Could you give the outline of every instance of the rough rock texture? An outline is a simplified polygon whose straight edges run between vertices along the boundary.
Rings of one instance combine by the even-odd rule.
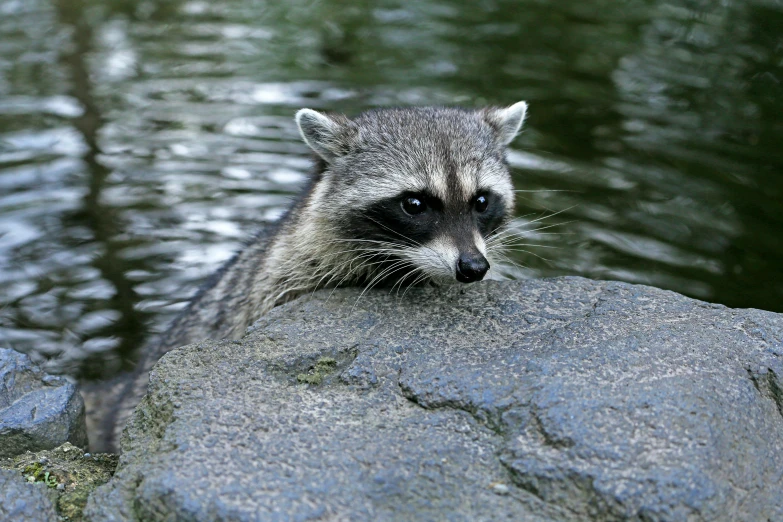
[[[49,522],[58,520],[51,495],[44,484],[33,484],[27,483],[19,472],[0,468],[0,520],[7,522]]]
[[[135,412],[123,437],[120,467],[113,480],[91,495],[85,516],[92,520],[623,520],[783,520],[783,316],[756,310],[732,310],[648,287],[567,278],[413,290],[400,297],[371,291],[356,304],[358,290],[318,293],[272,311],[240,342],[204,342],[168,353],[152,372],[149,393]]]
[[[89,454],[66,442],[61,446],[52,450],[43,450],[35,453],[27,452],[8,459],[0,459],[0,471],[13,470],[20,477],[31,483],[39,484],[47,488],[50,498],[54,501],[57,514],[64,520],[71,522],[82,520],[82,513],[90,493],[97,487],[108,482],[117,467],[118,456],[108,454]]]
[[[87,440],[84,412],[84,405],[75,385],[62,378],[47,374],[33,364],[26,355],[7,349],[0,349],[0,458],[13,456],[24,452],[55,448],[66,442],[86,448]]]

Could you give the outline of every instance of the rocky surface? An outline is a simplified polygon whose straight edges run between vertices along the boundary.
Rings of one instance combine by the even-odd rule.
[[[90,520],[622,520],[783,520],[783,316],[755,310],[732,310],[653,288],[573,278],[410,290],[402,297],[372,291],[358,300],[356,290],[317,293],[272,311],[242,341],[201,343],[167,353],[152,372],[149,392],[134,413],[123,437],[120,467],[113,480],[92,494],[85,513]]]
[[[0,458],[10,457],[28,451],[34,451],[56,448],[67,441],[82,448],[87,446],[84,405],[75,385],[63,378],[47,374],[31,362],[27,355],[8,349],[0,349]]]
[[[43,483],[35,484],[28,483],[19,472],[0,468],[0,520],[7,522],[49,522],[59,520],[54,506],[53,495]]]
[[[28,482],[28,487],[15,490],[14,499],[18,502],[37,502],[34,486],[42,486],[46,489],[47,497],[54,502],[55,511],[62,521],[75,522],[82,520],[82,514],[90,493],[99,486],[108,482],[116,468],[118,459],[116,455],[87,453],[69,443],[52,450],[43,450],[35,453],[27,452],[8,459],[0,459],[0,472],[12,471],[18,478]],[[3,522],[14,518],[0,518]]]

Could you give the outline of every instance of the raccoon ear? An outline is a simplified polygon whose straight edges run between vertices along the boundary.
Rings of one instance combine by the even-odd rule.
[[[509,145],[519,132],[523,124],[526,115],[527,107],[527,102],[521,101],[506,108],[500,109],[488,109],[484,114],[485,120],[497,130],[499,142],[503,145]]]
[[[304,108],[296,113],[295,119],[304,142],[314,151],[328,163],[349,151],[357,133],[354,125],[347,117],[340,115],[326,115],[310,109]]]

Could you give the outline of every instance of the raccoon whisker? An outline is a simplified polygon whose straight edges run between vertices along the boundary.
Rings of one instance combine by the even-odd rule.
[[[365,268],[387,262],[391,256],[398,254],[398,250],[385,249],[383,250],[371,250],[367,249],[365,253],[355,257],[356,259],[367,258],[367,261],[356,267],[352,267],[353,261],[355,260],[347,260],[350,269],[338,283],[338,286],[356,270],[363,267]],[[339,266],[332,272],[335,272],[327,283],[327,285],[331,283],[332,280],[340,275],[340,270],[344,267],[346,263],[344,263]],[[367,262],[376,257],[379,257],[384,255],[383,259],[371,263]]]
[[[503,246],[495,246],[487,248],[488,255],[501,255],[507,257],[512,253],[519,252],[527,252],[526,250],[510,248]]]
[[[333,241],[337,242],[362,243],[366,243],[383,244],[393,246],[406,246],[401,243],[396,243],[389,241],[378,240],[362,239],[334,239]]]
[[[557,211],[547,215],[544,215],[536,219],[531,220],[526,222],[527,223],[533,223],[546,219],[550,218],[576,208],[579,205],[573,205],[571,206],[566,208],[559,211]]]
[[[383,228],[409,241],[416,246],[423,247],[421,244],[399,232],[396,231],[374,219],[370,217],[365,215],[369,220],[377,224]]]
[[[535,233],[538,235],[549,235],[556,236],[569,235],[573,235],[576,233],[572,232],[544,232],[540,233],[537,231],[542,230],[543,230],[543,228],[541,229],[536,229],[529,232],[531,233]],[[558,225],[553,225],[556,226]]]
[[[531,251],[523,249],[506,249],[507,251],[522,252],[532,255],[546,262],[551,265],[553,262],[552,260],[545,258]]]
[[[403,281],[413,273],[422,269],[418,267],[409,260],[404,260],[403,259],[404,263],[395,268],[388,273],[384,275],[384,278],[388,278],[393,274],[402,270],[409,270],[392,285],[392,289]]]
[[[540,247],[545,248],[561,248],[559,247],[541,244],[526,243],[532,238],[526,237],[508,237],[500,241],[493,242],[491,243],[487,242],[487,248],[495,248],[497,247],[504,248],[520,246]]]
[[[530,202],[529,205],[534,205],[539,207],[542,211],[557,212],[553,209],[548,207],[549,206],[544,205],[538,200],[531,196],[517,195],[518,199]]]
[[[501,235],[496,236],[486,241],[487,246],[492,245],[503,245],[508,244],[512,242],[517,241],[530,240],[529,236],[524,235],[515,233],[508,233],[501,236]]]
[[[504,228],[507,225],[502,225],[491,231],[485,235],[485,243],[489,243],[495,240],[503,235],[505,235],[506,231]]]
[[[537,228],[531,229],[526,229],[521,225],[509,227],[497,234],[493,237],[501,237],[512,234],[529,234],[534,233],[537,231],[546,229],[565,224],[569,223],[571,222],[564,222],[560,223],[556,223],[547,225],[540,223]]]
[[[337,284],[336,283],[327,297],[326,302],[328,302],[331,298],[335,291],[339,288],[343,281],[345,281],[355,269],[365,266],[364,262],[353,268],[345,275],[343,277]],[[330,284],[331,282],[331,278],[329,282]]]
[[[283,284],[288,286],[274,298],[276,302],[287,294],[304,290],[305,291],[309,290],[312,286],[312,281],[315,277],[308,277],[303,276],[295,278],[288,278]],[[365,253],[364,255],[355,257],[348,260],[326,272],[314,287],[313,292],[317,290],[325,277],[332,276],[327,283],[326,287],[336,276],[340,275],[339,269],[343,267],[347,264],[351,264],[361,257],[368,257]],[[357,266],[353,268],[346,274],[338,285],[349,276],[351,272],[357,269],[374,264],[378,264],[385,261],[381,261],[374,263],[368,263],[364,261]],[[327,302],[334,291],[334,289],[327,298]]]
[[[522,227],[530,223],[535,222],[531,219],[527,219],[533,216],[539,216],[534,219],[538,220],[541,218],[541,214],[537,212],[533,212],[520,216],[518,216],[508,221],[503,225],[500,226],[509,229],[513,229],[517,228]]]
[[[316,260],[308,257],[294,264],[285,267],[285,272],[280,277],[282,285],[288,283],[298,280],[311,279],[309,277],[297,272],[301,267],[311,264],[318,264],[319,266],[314,268],[317,272],[324,263],[324,259]],[[331,259],[342,253],[347,253],[350,251],[344,251],[328,255],[327,258]],[[297,274],[297,278],[286,277],[287,274]]]
[[[574,190],[560,189],[539,189],[537,190],[514,190],[514,192],[519,193],[526,193],[547,192],[579,192]]]
[[[387,245],[393,248],[381,248],[373,246],[367,247],[359,247],[351,251],[363,251],[374,254],[382,254],[386,253],[390,255],[398,255],[403,250],[411,246],[404,243],[376,240],[346,240],[338,239],[337,242],[354,242],[352,241],[364,242],[381,245]]]
[[[528,241],[532,238],[526,237],[519,237],[511,236],[501,239],[503,240],[492,242],[487,243],[488,248],[500,246],[500,247],[521,246],[541,247],[544,248],[562,248],[554,246],[539,244],[527,243],[523,241]]]
[[[411,266],[413,264],[409,261],[405,260],[401,260],[394,263],[389,267],[383,270],[378,274],[375,277],[364,289],[360,294],[355,302],[351,312],[354,310],[358,303],[365,293],[375,286],[382,278],[391,273],[407,266]]]
[[[268,299],[273,303],[276,303],[285,296],[290,293],[292,293],[300,290],[307,289],[307,287],[300,285],[301,286],[288,287],[284,289],[273,297],[272,299]]]
[[[552,245],[546,245],[526,243],[507,243],[503,244],[504,247],[509,246],[519,247],[520,246],[527,246],[540,248],[561,249],[563,248],[561,247],[560,247]],[[504,248],[510,250],[512,249]]]
[[[487,237],[490,238],[497,234],[503,233],[509,227],[513,224],[513,221],[510,222],[504,223],[493,229],[487,233]]]
[[[353,268],[337,283],[332,291],[328,297],[327,300],[331,297],[336,289],[342,285],[343,281],[350,276],[353,271],[359,268],[366,267],[383,263],[388,261],[388,260],[391,255],[387,255],[383,260],[377,262],[371,263],[364,262],[358,266]]]
[[[526,217],[537,214],[535,213],[527,213],[529,214],[522,215],[501,224],[487,233],[486,237],[490,239],[498,235],[504,234],[517,228],[529,222],[530,221],[523,221]]]
[[[312,277],[299,275],[299,279],[304,280],[312,280],[313,278],[318,276],[318,273],[322,266],[330,267],[330,271],[334,269],[333,265],[341,254],[349,254],[351,253],[365,251],[371,254],[377,253],[381,253],[381,249],[374,249],[356,248],[341,251],[329,254],[326,258],[317,261],[318,267],[314,268],[315,272]],[[295,273],[303,266],[315,262],[315,260],[309,258],[301,261],[287,268],[287,273]],[[283,283],[294,281],[291,279],[285,279]],[[391,253],[397,252],[396,250],[386,249]]]
[[[405,274],[392,286],[389,293],[391,294],[394,290],[395,286],[397,287],[397,297],[399,297],[399,293],[402,288],[402,285],[405,280],[412,275],[417,272],[421,272],[422,271],[420,267],[413,266],[413,270],[412,270]]]
[[[391,264],[390,266],[380,271],[370,282],[365,288],[365,292],[370,289],[377,284],[382,280],[382,278],[386,277],[390,274],[395,272],[402,268],[410,266],[415,266],[408,260],[404,259],[400,259]]]
[[[358,249],[373,250],[382,250],[382,248],[380,247],[361,245],[351,245]],[[398,248],[403,245],[399,243],[387,242],[378,242],[379,244],[384,245],[388,245],[389,247],[393,247]]]
[[[384,279],[388,278],[393,274],[402,270],[407,270],[392,286],[392,288],[408,277],[414,272],[421,269],[420,268],[411,263],[409,260],[402,260],[405,262],[392,269],[386,274],[384,275]],[[375,283],[376,284],[380,283],[380,281]]]
[[[321,288],[321,284],[327,277],[329,278],[323,288],[328,287],[333,280],[340,275],[342,270],[345,266],[347,264],[350,269],[345,277],[349,276],[352,271],[356,268],[359,268],[363,266],[367,266],[367,262],[373,258],[376,254],[372,252],[361,254],[349,259],[327,271],[314,286],[313,293],[318,289]],[[367,257],[367,261],[364,261],[357,267],[352,267],[354,262]]]
[[[339,242],[348,242],[352,243],[357,242],[362,242],[383,243],[390,243],[389,241],[381,240],[370,239],[358,238],[336,238],[332,241]]]
[[[375,256],[371,256],[356,267],[352,267],[353,261],[348,262],[349,266],[349,270],[337,284],[336,287],[339,287],[354,271],[373,266],[381,264],[387,262],[391,254],[387,254],[385,258],[378,261],[372,262],[368,262]],[[327,285],[332,283],[330,282],[341,274],[335,273],[330,279],[327,283]],[[345,262],[341,267],[345,266]]]
[[[339,271],[347,265],[351,268],[354,261],[361,259],[365,259],[370,260],[377,256],[385,255],[387,259],[394,252],[392,251],[387,252],[368,249],[355,249],[347,252],[362,252],[356,255],[346,258],[344,258],[342,262],[333,266],[326,274],[331,274],[332,272]]]
[[[530,269],[527,265],[522,264],[519,262],[515,261],[505,254],[506,253],[500,252],[495,252],[495,254],[502,258],[507,262],[520,268]]]
[[[507,256],[500,252],[495,252],[493,253],[503,260],[498,264],[501,269],[504,263],[515,266],[521,270],[529,270],[529,267],[521,264],[512,260]]]
[[[355,251],[359,251],[363,250],[369,252],[384,252],[399,253],[401,249],[409,248],[409,245],[402,243],[386,242],[382,242],[378,241],[373,243],[369,245],[356,245]]]
[[[571,221],[560,222],[530,230],[526,231],[528,233],[535,233],[541,230],[549,229],[549,228],[566,225],[569,224],[576,222],[576,220],[569,220]]]
[[[404,298],[406,294],[410,289],[426,279],[427,278],[427,274],[423,272],[406,288],[402,295],[402,298]]]
[[[345,250],[340,252],[340,254],[346,254],[360,252],[364,252],[363,256],[366,255],[382,254],[387,253],[391,254],[398,253],[400,249],[390,249],[368,248],[354,248],[356,249]],[[328,259],[329,263],[320,263],[328,265],[337,260]],[[334,258],[339,256],[334,255],[332,256],[328,256],[328,258]]]
[[[537,233],[542,230],[544,230],[558,226],[565,225],[570,223],[573,221],[568,221],[570,222],[557,223],[545,226],[542,226],[535,229],[529,230],[524,230],[508,229],[494,236],[489,239],[491,241],[497,241],[501,239],[506,238],[510,236],[516,236],[522,238],[526,238],[525,234],[532,234]],[[560,234],[566,234],[564,233],[557,233]]]
[[[554,236],[571,235],[575,234],[572,232],[542,232],[535,235],[544,236]],[[518,234],[513,237],[508,236],[504,237],[502,242],[504,243],[511,240],[515,238],[521,240],[527,240],[531,238],[529,236]],[[533,231],[529,231],[532,233],[537,231]]]
[[[575,207],[576,205],[556,212],[550,213],[531,220],[524,220],[524,216],[514,219],[502,226],[506,229],[502,232],[517,230],[528,226],[532,224],[541,222],[542,220],[554,217]],[[574,220],[561,223],[560,224],[572,223]]]

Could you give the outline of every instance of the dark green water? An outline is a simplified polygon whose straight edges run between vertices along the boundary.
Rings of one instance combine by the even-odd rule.
[[[139,345],[164,326],[208,274],[226,260],[248,232],[277,218],[308,169],[308,155],[295,130],[292,115],[301,106],[352,113],[382,105],[530,103],[529,123],[510,155],[520,196],[517,214],[535,219],[553,227],[531,235],[532,248],[517,257],[529,276],[574,274],[654,285],[734,307],[754,307],[783,312],[783,1],[556,1],[350,2],[344,1],[0,0],[0,344],[29,353],[51,370],[89,378],[105,377],[130,364]]]

